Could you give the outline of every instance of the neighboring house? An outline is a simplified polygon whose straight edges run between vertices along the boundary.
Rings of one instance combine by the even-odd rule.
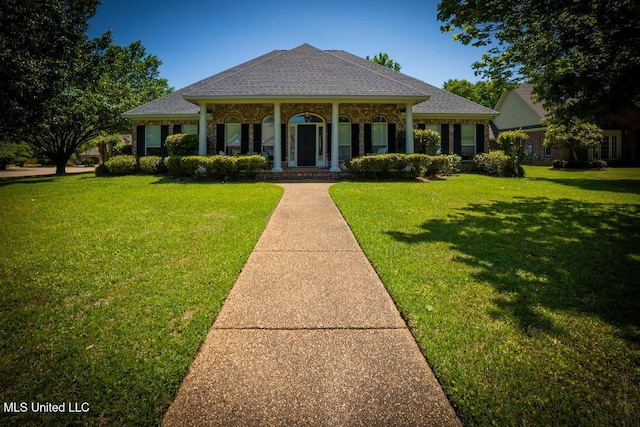
[[[549,165],[555,159],[570,159],[569,149],[546,148],[543,144],[546,127],[541,122],[548,114],[541,102],[535,102],[532,97],[533,85],[529,84],[521,84],[516,89],[504,92],[498,101],[495,108],[500,114],[491,122],[491,138],[492,142],[502,131],[521,129],[530,136],[526,143],[529,153],[527,164]],[[611,124],[604,131],[604,137],[602,143],[597,148],[586,154],[589,160],[601,159],[610,162],[633,162],[638,160],[640,140],[640,109],[637,105],[622,115],[609,117]],[[491,148],[497,148],[493,142]]]
[[[267,153],[273,160],[273,172],[280,172],[283,167],[330,167],[332,171],[339,171],[339,163],[351,157],[374,153],[398,151],[397,132],[409,128],[431,128],[441,132],[441,148],[443,153],[458,153],[466,160],[489,149],[489,121],[498,114],[492,110],[393,70],[341,50],[323,50],[304,44],[291,50],[276,50],[200,81],[123,114],[132,120],[133,151],[137,156],[165,154],[164,142],[168,134],[181,133],[199,134],[199,154],[223,154]],[[400,141],[406,152],[413,152],[413,133],[409,132],[406,141]]]

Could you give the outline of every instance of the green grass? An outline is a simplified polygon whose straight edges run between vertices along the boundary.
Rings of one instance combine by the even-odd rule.
[[[34,414],[11,415],[0,412],[0,425],[158,425],[238,274],[261,233],[283,190],[275,185],[257,183],[224,185],[201,183],[182,184],[151,177],[96,178],[87,175],[6,181],[0,183],[0,402],[89,402],[90,412],[82,415]]]
[[[465,425],[637,425],[640,418],[640,241],[640,169],[611,169],[604,171],[560,171],[539,167],[526,167],[527,179],[507,179],[465,174],[425,183],[339,183],[329,190],[410,327],[418,343]]]

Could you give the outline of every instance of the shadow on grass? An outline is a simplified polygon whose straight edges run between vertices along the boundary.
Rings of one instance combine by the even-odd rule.
[[[630,204],[614,205],[539,198],[520,197],[512,201],[470,205],[442,220],[427,221],[420,226],[424,230],[416,234],[388,231],[393,238],[406,243],[445,242],[461,253],[453,261],[466,264],[474,268],[473,278],[490,283],[499,294],[495,302],[497,309],[492,315],[514,321],[527,335],[542,331],[552,334],[562,332],[541,312],[540,307],[597,316],[609,323],[621,328],[625,339],[640,343],[640,286],[637,281],[640,276],[640,205]]]
[[[549,182],[587,190],[598,191],[603,191],[619,193],[623,193],[640,194],[640,180],[618,179],[583,179],[579,178],[575,179],[567,178],[540,178],[536,177],[530,179]]]
[[[56,182],[60,180],[58,176],[47,176],[45,177],[9,177],[0,179],[0,187],[17,184],[36,184]]]

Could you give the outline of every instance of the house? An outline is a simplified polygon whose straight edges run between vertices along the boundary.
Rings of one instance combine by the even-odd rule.
[[[273,159],[273,172],[281,172],[284,167],[329,167],[333,171],[340,171],[339,163],[351,157],[380,152],[413,151],[413,135],[410,131],[405,141],[396,141],[396,135],[403,129],[428,128],[440,131],[442,153],[457,153],[467,160],[477,153],[487,151],[489,146],[489,124],[496,112],[419,80],[341,50],[321,50],[306,44],[288,50],[276,50],[219,73],[124,113],[132,121],[133,153],[138,156],[163,154],[166,136],[176,132],[199,134],[199,155],[224,153],[230,155],[265,152]]]
[[[543,143],[546,127],[542,122],[548,115],[541,102],[536,102],[533,98],[532,94],[534,87],[530,84],[521,84],[516,89],[504,92],[498,100],[495,109],[500,114],[491,122],[491,141],[503,131],[520,129],[528,134],[527,146],[529,154],[527,164],[550,165],[553,159],[560,159],[569,160],[570,154],[568,149],[558,149],[545,147]],[[636,105],[622,114],[608,118],[609,126],[605,127],[603,140],[601,144],[585,156],[590,160],[605,160],[609,162],[636,162],[640,153],[640,108]],[[491,148],[497,148],[492,144]]]

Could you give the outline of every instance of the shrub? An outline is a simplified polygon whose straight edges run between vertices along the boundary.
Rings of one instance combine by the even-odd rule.
[[[117,143],[113,150],[113,154],[116,155],[131,155],[132,153],[132,144],[128,143]]]
[[[135,156],[129,155],[123,155],[119,156],[115,156],[108,160],[105,164],[108,169],[110,175],[130,175],[136,173],[138,169],[138,165]]]
[[[174,156],[190,156],[198,154],[198,135],[186,134],[181,133],[177,134],[168,135],[165,142],[169,155]]]
[[[7,165],[13,162],[13,161],[15,157],[14,153],[7,150],[2,150],[4,151],[0,151],[0,169],[2,170],[6,169]]]
[[[426,176],[432,163],[432,156],[424,154],[407,154],[406,157],[406,163],[409,168],[409,174],[414,177],[421,176]]]
[[[247,176],[252,178],[256,176],[256,173],[260,170],[266,169],[268,166],[268,160],[264,157],[260,155],[252,155],[248,156],[241,156],[237,158],[236,162],[238,171],[245,174]]]
[[[599,169],[603,169],[607,168],[608,165],[606,161],[602,160],[595,160],[589,163],[591,168]]]
[[[425,130],[419,129],[413,129],[414,137],[414,152],[418,154],[438,155],[441,154],[440,145],[441,147],[441,138],[439,132],[429,129]],[[406,145],[406,131],[401,131],[397,133],[397,146],[399,151],[405,151]]]
[[[561,169],[565,167],[567,162],[566,160],[556,159],[552,161],[552,167],[555,169]]]
[[[166,173],[167,170],[162,157],[156,156],[143,156],[145,157],[140,157],[139,162],[140,169],[142,173],[149,174],[153,175]]]
[[[504,152],[504,154],[508,156],[509,160],[505,168],[504,174],[500,176],[507,176],[524,177],[524,170],[522,167],[522,162],[526,159],[527,153],[526,149],[524,147],[524,142],[528,139],[528,135],[519,129],[514,131],[507,131],[500,133],[496,140],[497,144],[501,147]]]
[[[99,163],[95,169],[95,175],[98,177],[109,176],[110,174],[108,167],[103,163]]]
[[[427,172],[427,174],[431,176],[438,175],[450,175],[457,171],[457,169],[461,161],[461,156],[454,154],[450,155],[444,155],[432,156],[432,162]]]
[[[506,172],[509,168],[510,157],[500,150],[495,150],[488,153],[480,153],[473,158],[474,170],[482,174],[493,176],[505,176]]]
[[[456,155],[444,155],[432,156],[421,154],[381,154],[383,155],[366,156],[353,158],[347,161],[345,165],[349,171],[361,173],[374,177],[389,177],[395,175],[401,175],[407,166],[409,166],[411,176],[451,175],[456,169],[461,160],[460,156]]]

